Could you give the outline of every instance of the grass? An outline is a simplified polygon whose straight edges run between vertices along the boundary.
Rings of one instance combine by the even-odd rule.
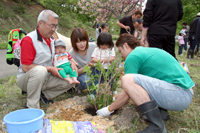
[[[166,130],[167,128],[168,133],[200,133],[200,80],[200,70],[199,72],[200,65],[199,60],[200,62],[200,56],[198,59],[195,55],[195,59],[187,59],[186,56],[186,52],[184,52],[182,56],[177,55],[177,59],[180,61],[186,62],[190,72],[189,74],[195,83],[197,85],[193,88],[194,92],[194,95],[193,100],[189,107],[186,110],[178,112],[173,111],[169,111],[170,116],[171,118],[169,121],[165,122]],[[3,121],[3,117],[10,112],[15,111],[13,110],[23,109],[25,105],[26,101],[26,95],[21,95],[21,91],[19,87],[16,84],[16,80],[17,80],[16,76],[10,76],[0,80],[0,123],[4,122]],[[142,119],[138,118],[134,118],[132,121],[133,125],[129,130],[123,131],[119,131],[119,133],[132,133],[138,131],[145,128],[148,125]],[[70,94],[69,93],[65,93],[54,99],[55,101],[59,101],[72,97],[76,95],[78,95],[74,93]],[[46,106],[41,103],[41,107],[45,110],[48,106]],[[0,127],[0,132],[2,129],[2,127]],[[176,54],[177,52],[177,46],[176,48]],[[86,95],[86,93],[85,93],[81,95]]]

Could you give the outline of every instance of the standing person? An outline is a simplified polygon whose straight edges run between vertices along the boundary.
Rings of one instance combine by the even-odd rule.
[[[184,37],[183,37],[185,33],[183,32],[185,31],[180,31],[178,38],[179,46],[178,55],[183,55],[182,52],[182,50],[185,44],[184,39]]]
[[[35,31],[33,31],[23,38],[21,42],[21,64],[19,68],[19,72],[17,76],[17,84],[23,91],[27,92],[27,102],[26,107],[31,108],[40,108],[39,100],[41,99],[44,104],[54,101],[50,100],[68,90],[73,86],[67,82],[63,80],[58,71],[61,69],[52,66],[53,61],[53,57],[55,53],[54,41],[51,38],[54,33],[58,27],[58,15],[50,10],[43,10],[39,15],[37,19],[37,27]],[[74,66],[71,67],[74,68]]]
[[[101,116],[108,116],[116,110],[124,105],[131,99],[136,103],[138,111],[140,112],[143,117],[145,121],[149,122],[149,126],[145,129],[138,133],[167,133],[165,126],[162,119],[164,119],[163,110],[167,114],[165,110],[180,111],[186,109],[190,104],[192,100],[193,94],[192,87],[195,85],[192,80],[186,72],[175,58],[165,51],[157,48],[141,47],[139,41],[133,36],[129,34],[123,34],[117,39],[116,45],[121,55],[125,60],[124,71],[125,69],[125,74],[122,78],[122,87],[123,89],[121,93],[117,95],[115,100],[112,104],[97,111],[97,114]]]
[[[101,32],[101,29],[100,24],[97,24],[96,31],[96,40]]]
[[[182,24],[183,28],[185,31],[184,39],[185,45],[184,46],[184,50],[187,51],[187,45],[189,33],[190,28],[187,24],[187,22],[183,22]]]
[[[97,46],[94,42],[89,42],[89,38],[87,33],[84,29],[80,28],[77,28],[73,30],[71,34],[71,38],[72,48],[69,52],[70,54],[73,58],[78,64],[78,75],[77,80],[81,83],[77,86],[78,92],[79,93],[81,93],[81,90],[83,90],[87,88],[87,86],[86,81],[90,79],[89,78],[83,71],[84,70],[86,65],[89,66],[94,67],[91,56],[94,50]]]
[[[130,15],[131,16],[126,16],[120,19],[117,23],[117,24],[120,28],[120,35],[124,33],[127,33],[134,34],[134,31],[135,29],[133,25],[133,20],[137,18],[141,18],[142,16],[142,12],[138,10],[138,11],[135,12],[132,16]]]
[[[107,23],[103,23],[101,27],[101,32],[109,32],[109,25]]]
[[[174,58],[175,56],[175,36],[177,24],[177,21],[181,20],[183,15],[183,9],[181,0],[148,0],[146,6],[146,7],[143,13],[144,14],[143,19],[143,29],[141,42],[143,46],[145,42],[145,39],[147,34],[148,38],[149,47],[154,47],[162,49],[166,51],[172,55]]]
[[[60,74],[62,78],[68,82],[70,83],[68,84],[73,84],[73,83],[77,84],[81,83],[77,80],[77,75],[76,70],[73,71],[70,65],[70,62],[75,62],[74,60],[68,52],[66,52],[66,46],[64,41],[60,39],[58,39],[54,41],[55,48],[54,65],[54,66],[58,68],[62,68],[62,70],[59,70],[59,74]],[[72,80],[69,78],[70,76],[72,79]],[[69,74],[69,77],[66,75]]]
[[[197,44],[197,40],[195,34],[197,31],[197,26],[198,22],[200,19],[200,11],[193,20],[190,25],[189,36],[189,42],[190,48],[188,50],[187,54],[187,58],[189,58],[193,59],[194,57],[194,50]]]

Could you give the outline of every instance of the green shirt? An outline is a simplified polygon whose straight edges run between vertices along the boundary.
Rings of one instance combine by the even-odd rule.
[[[125,61],[125,74],[140,74],[151,77],[166,81],[166,82],[174,84],[181,87],[185,89],[189,89],[195,85],[191,78],[189,76],[176,59],[168,53],[163,50],[157,48],[137,47],[127,56],[127,57]]]

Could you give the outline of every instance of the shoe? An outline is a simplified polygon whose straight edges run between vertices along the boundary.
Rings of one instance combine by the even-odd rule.
[[[70,88],[68,91],[67,89],[67,93],[70,93],[71,94],[75,92],[75,88],[74,87]]]
[[[45,104],[54,103],[54,101],[52,100],[48,100],[45,96],[43,92],[41,92],[41,94],[40,98],[44,105]]]
[[[145,121],[149,122],[149,123],[148,127],[143,130],[137,133],[167,133],[167,130],[166,129],[163,121],[159,110],[157,105],[155,101],[150,101],[148,102],[147,102],[137,107],[138,110],[142,116]]]
[[[167,110],[159,107],[160,113],[163,120],[166,121],[170,119],[170,116]]]
[[[25,105],[26,110],[27,109],[30,107],[27,106],[27,102]]]

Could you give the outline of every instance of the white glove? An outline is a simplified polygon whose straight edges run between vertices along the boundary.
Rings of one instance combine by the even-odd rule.
[[[96,114],[97,112],[97,116],[98,115],[103,117],[108,116],[115,111],[110,112],[108,109],[109,106],[108,106],[106,107],[105,107],[101,109],[97,110]]]

